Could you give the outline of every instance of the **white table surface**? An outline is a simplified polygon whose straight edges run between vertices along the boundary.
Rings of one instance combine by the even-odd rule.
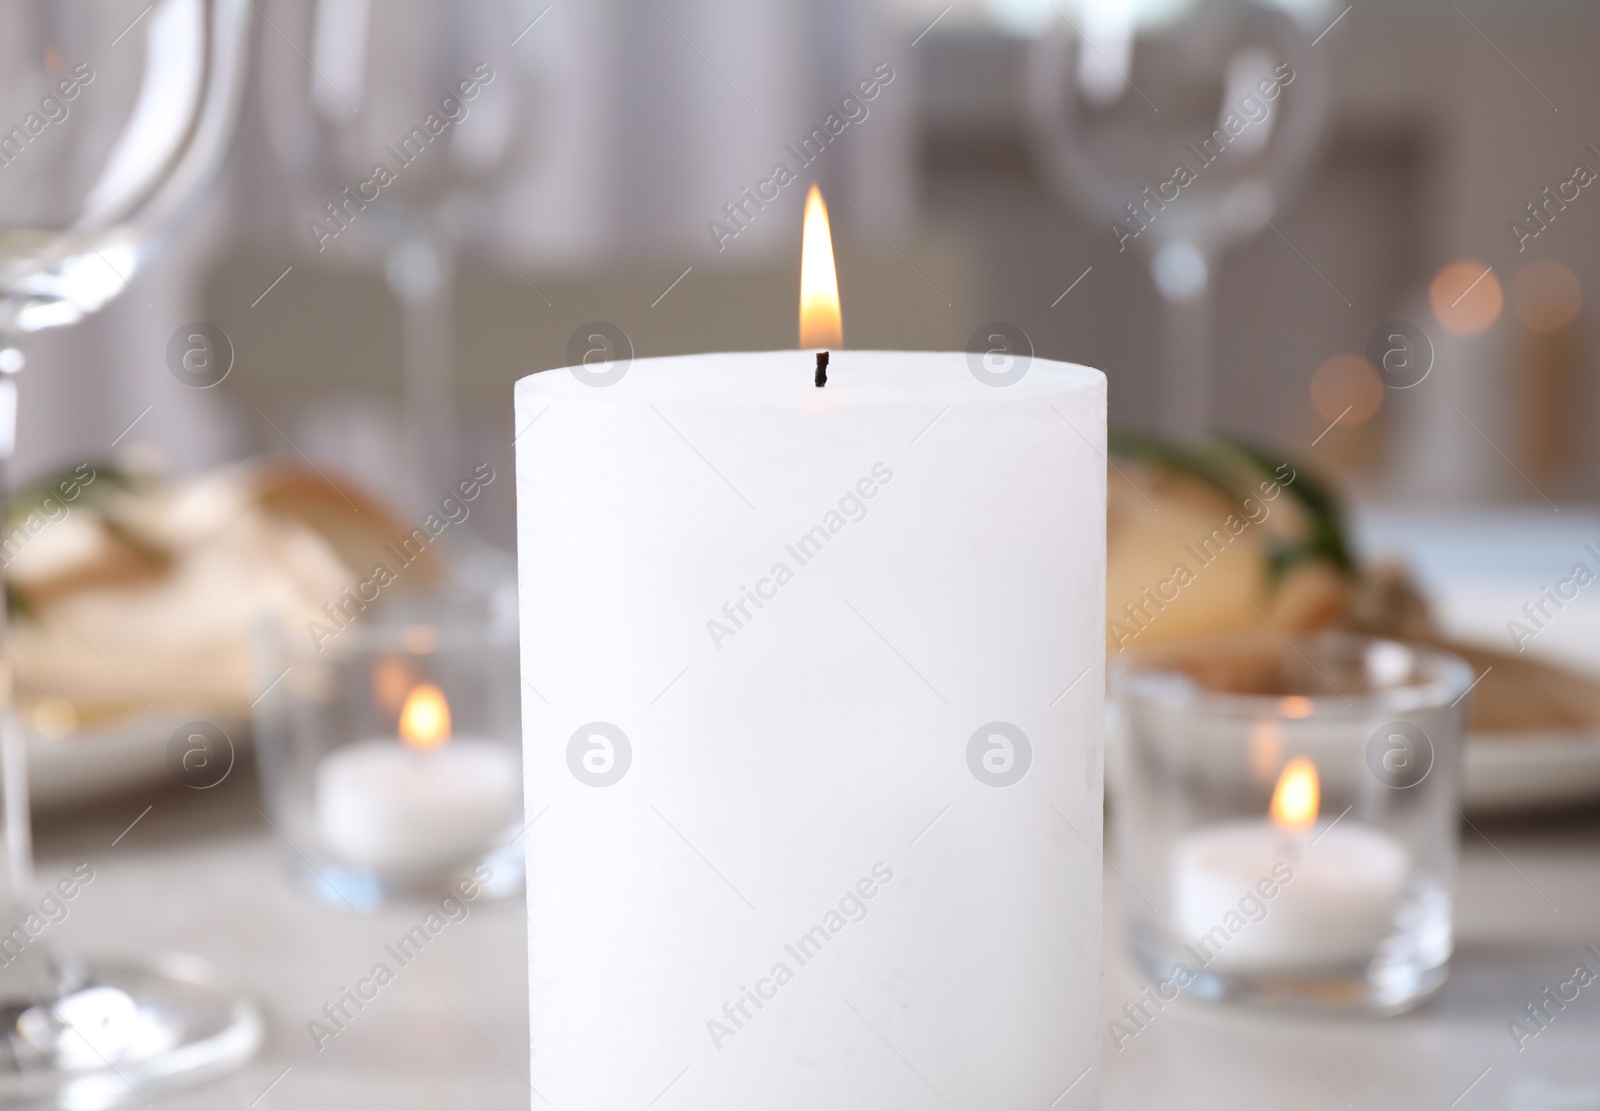
[[[450,926],[320,1053],[305,1028],[321,1007],[383,957],[382,946],[416,925],[423,908],[402,906],[364,917],[312,902],[291,888],[278,858],[279,847],[255,811],[257,785],[243,772],[209,792],[173,790],[104,805],[92,815],[45,816],[38,824],[39,874],[48,881],[86,860],[97,875],[46,936],[79,950],[112,953],[175,948],[209,958],[266,1006],[270,1038],[259,1059],[225,1080],[157,1105],[185,1109],[522,1108],[543,1107],[526,1085],[525,952],[521,901],[474,905],[467,920]],[[1308,1018],[1179,1000],[1118,1052],[1106,1038],[1101,1055],[1107,1111],[1393,1108],[1525,1109],[1547,1111],[1600,1107],[1600,980],[1519,1053],[1506,1026],[1546,986],[1555,986],[1580,959],[1600,973],[1600,962],[1582,946],[1600,942],[1600,811],[1527,825],[1496,824],[1465,831],[1459,893],[1459,949],[1453,976],[1437,1000],[1412,1015],[1381,1021]],[[1105,1010],[1109,1016],[1138,994],[1144,982],[1121,956],[1115,906],[1122,883],[1109,871]],[[909,1074],[904,1108],[943,1106]],[[153,807],[114,847],[110,843],[148,805]],[[656,1108],[675,1111],[670,1092]]]
[[[97,806],[94,817],[47,815],[35,824],[39,881],[51,881],[86,860],[96,877],[69,905],[69,917],[42,936],[85,953],[133,953],[169,949],[202,956],[265,1006],[269,1040],[257,1060],[223,1080],[155,1105],[175,1109],[359,1109],[528,1108],[525,921],[521,899],[470,903],[468,918],[448,926],[319,1053],[306,1026],[321,1009],[381,960],[396,967],[382,948],[421,922],[426,905],[396,907],[365,916],[312,901],[291,886],[280,860],[280,844],[257,813],[258,787],[248,775],[238,771],[219,787],[203,792],[175,789]],[[154,807],[113,847],[110,842],[151,803]]]

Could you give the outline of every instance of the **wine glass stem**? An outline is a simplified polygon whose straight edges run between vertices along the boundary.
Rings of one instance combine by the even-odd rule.
[[[455,437],[455,411],[452,350],[453,343],[454,257],[447,244],[428,228],[419,227],[397,240],[390,250],[386,270],[390,286],[401,306],[403,322],[404,414],[405,449],[411,464],[409,497],[415,510],[427,509],[449,490],[449,465]]]
[[[1162,383],[1160,416],[1162,432],[1175,438],[1190,439],[1211,432],[1213,407],[1214,281],[1209,272],[1212,268],[1208,259],[1207,272],[1189,296],[1181,300],[1163,297],[1163,355],[1164,379]]]
[[[31,818],[24,732],[16,707],[16,691],[9,618],[9,593],[6,589],[4,565],[0,563],[0,668],[5,669],[0,681],[5,697],[0,703],[0,772],[3,776],[4,829],[6,845],[7,882],[3,885],[0,906],[18,906],[34,888],[31,836]],[[0,375],[0,532],[10,534],[4,526],[8,498],[6,484],[16,436],[18,391],[15,374]]]
[[[31,836],[31,817],[24,731],[14,711],[9,707],[0,721],[0,766],[3,766],[5,823],[11,902],[20,902],[35,888]]]
[[[24,925],[35,888],[31,834],[31,816],[25,731],[17,710],[14,647],[10,632],[9,593],[5,588],[4,560],[0,558],[0,772],[3,776],[3,794],[6,874],[0,884],[0,1012],[58,996],[81,983],[81,971],[75,963],[61,956],[47,939],[23,944],[17,953],[16,934],[28,938]],[[10,538],[4,524],[8,500],[6,483],[16,438],[18,402],[17,377],[14,373],[0,373],[0,544]],[[0,337],[0,347],[14,347],[5,337]]]

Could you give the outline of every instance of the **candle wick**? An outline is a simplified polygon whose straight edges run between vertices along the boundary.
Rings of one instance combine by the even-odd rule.
[[[827,381],[827,367],[829,363],[829,351],[819,351],[816,356],[815,386],[819,388],[824,387]]]

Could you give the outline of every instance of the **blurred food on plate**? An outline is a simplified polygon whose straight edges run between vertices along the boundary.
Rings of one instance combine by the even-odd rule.
[[[1108,651],[1175,637],[1262,629],[1264,622],[1286,633],[1345,627],[1399,637],[1423,637],[1429,628],[1425,604],[1397,565],[1360,566],[1351,551],[1336,494],[1302,464],[1234,441],[1218,439],[1183,445],[1125,434],[1114,434],[1108,490]]]
[[[299,465],[250,461],[192,478],[163,480],[87,464],[33,484],[11,500],[0,550],[5,565],[18,704],[24,721],[38,734],[52,739],[118,718],[182,709],[237,720],[245,717],[258,686],[252,646],[253,630],[263,618],[296,624],[325,618],[325,610],[385,558],[385,546],[408,534],[400,520],[359,489]],[[406,572],[410,587],[425,585],[438,576],[437,560],[426,550]]]
[[[1268,626],[1288,636],[1338,628],[1440,645],[1466,658],[1482,678],[1472,692],[1472,729],[1506,735],[1555,730],[1600,729],[1600,684],[1551,664],[1442,637],[1404,566],[1391,562],[1365,563],[1351,547],[1339,497],[1302,463],[1236,441],[1217,439],[1182,445],[1151,438],[1115,434],[1108,494],[1107,646],[1109,654],[1173,638],[1260,630]]]

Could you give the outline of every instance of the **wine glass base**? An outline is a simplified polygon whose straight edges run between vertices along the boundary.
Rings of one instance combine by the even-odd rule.
[[[76,961],[78,986],[55,997],[7,1008],[3,1018],[15,1020],[0,1051],[0,1107],[52,1107],[86,1111],[132,1103],[144,1103],[220,1076],[252,1058],[262,1042],[264,1025],[255,1003],[225,991],[200,959],[174,953],[144,958]]]

